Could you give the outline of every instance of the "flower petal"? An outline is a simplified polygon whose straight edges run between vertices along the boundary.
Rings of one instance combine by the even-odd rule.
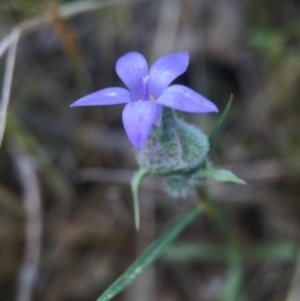
[[[71,107],[80,106],[86,106],[107,105],[112,105],[130,102],[132,100],[131,97],[130,92],[125,89],[116,87],[112,87],[110,88],[106,88],[90,94],[86,96],[81,98],[70,105]]]
[[[175,79],[186,71],[189,61],[189,56],[188,52],[180,52],[164,56],[157,60],[151,67],[149,73],[150,77],[150,81],[149,86],[150,94],[156,99],[158,98],[174,79]]]
[[[182,85],[172,85],[166,89],[162,95],[157,99],[156,103],[182,111],[186,112],[195,113],[201,113],[218,112],[217,107],[213,103],[194,91],[187,87]]]
[[[123,111],[123,124],[129,139],[135,147],[139,150],[143,148],[146,143],[152,128],[155,119],[156,113],[156,104],[148,101],[136,101],[127,103]]]
[[[134,100],[138,100],[142,99],[143,85],[143,77],[148,76],[148,66],[146,61],[143,55],[139,53],[135,52],[131,52],[119,58],[116,64],[116,71],[121,80],[124,82],[131,92]]]

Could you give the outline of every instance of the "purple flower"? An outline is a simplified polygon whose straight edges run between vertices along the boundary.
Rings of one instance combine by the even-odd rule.
[[[110,105],[126,103],[123,113],[123,123],[128,137],[134,146],[140,150],[146,143],[153,126],[154,125],[159,126],[162,116],[163,106],[186,112],[195,113],[201,113],[218,112],[217,107],[211,102],[199,94],[185,86],[181,85],[173,85],[169,86],[171,82],[186,71],[189,61],[189,55],[186,51],[163,56],[154,63],[149,70],[147,62],[142,54],[135,52],[131,52],[119,58],[116,64],[116,71],[121,80],[125,83],[129,90],[116,87],[106,88],[88,95],[74,102],[70,107],[79,106]]]

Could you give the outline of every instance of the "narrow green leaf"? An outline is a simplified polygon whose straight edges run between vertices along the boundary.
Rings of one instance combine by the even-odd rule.
[[[268,242],[255,245],[248,248],[245,248],[245,256],[250,259],[254,261],[260,260],[269,261],[289,261],[294,260],[295,257],[297,253],[298,248],[296,244],[291,242],[283,242],[277,241],[279,242]]]
[[[136,230],[139,230],[140,218],[139,208],[138,193],[139,188],[142,181],[148,174],[147,170],[141,169],[136,173],[135,173],[133,177],[131,182],[131,186],[133,197],[133,198],[134,218]]]
[[[197,177],[202,178],[212,178],[218,181],[224,182],[224,181],[237,183],[238,184],[247,184],[246,182],[235,175],[230,171],[222,169],[214,169],[210,164],[206,164],[205,168],[203,169],[198,173],[197,172]]]
[[[211,147],[212,149],[215,140],[223,125],[230,111],[232,105],[233,99],[233,95],[231,94],[230,98],[218,122],[214,128],[212,132],[209,137],[210,148]]]
[[[120,277],[96,300],[99,301],[107,301],[111,299],[122,291],[134,281],[138,275],[142,273],[148,266],[158,258],[169,244],[190,224],[204,211],[203,207],[198,206],[194,208],[178,217],[154,242],[151,243],[148,247]]]
[[[190,263],[197,262],[223,262],[227,261],[227,253],[226,246],[206,243],[197,244],[193,243],[177,243],[168,247],[164,253],[163,258],[164,260],[172,262]],[[298,246],[294,243],[277,241],[279,242],[267,242],[255,244],[248,244],[244,245],[240,248],[242,260],[248,262],[255,263],[263,261],[290,261],[294,260],[297,254]]]
[[[185,262],[189,263],[194,262],[223,262],[226,258],[223,246],[214,244],[203,243],[199,244],[191,243],[178,243],[168,247],[164,253],[163,258],[164,260],[172,262]]]

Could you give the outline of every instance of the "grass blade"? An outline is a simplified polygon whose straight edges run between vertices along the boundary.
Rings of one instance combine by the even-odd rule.
[[[193,243],[184,243],[178,244],[178,243],[168,247],[164,253],[163,258],[164,260],[169,262],[184,263],[221,262],[226,262],[227,258],[227,253],[226,246],[223,245],[204,243],[197,244]],[[239,246],[243,262],[251,263],[268,262],[289,262],[294,261],[298,250],[297,244],[283,241],[274,242],[266,242],[254,244],[243,244],[243,246]]]
[[[135,280],[137,276],[143,272],[146,268],[158,258],[169,244],[190,224],[203,212],[203,207],[198,206],[183,214],[174,221],[155,241],[150,244],[150,245],[130,267],[96,300],[99,301],[106,301],[111,300],[115,296],[121,292]]]
[[[236,246],[229,242],[226,247],[226,251],[228,267],[227,275],[224,289],[222,295],[220,299],[222,301],[237,301],[242,290],[243,284],[243,279],[242,266],[240,250]]]
[[[223,125],[230,111],[232,105],[233,99],[233,95],[231,94],[230,98],[218,122],[214,128],[212,132],[209,137],[210,148],[211,147],[212,149],[215,140]]]

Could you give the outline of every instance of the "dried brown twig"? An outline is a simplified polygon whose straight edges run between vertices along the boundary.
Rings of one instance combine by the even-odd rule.
[[[5,126],[6,122],[7,112],[10,96],[13,77],[13,73],[16,57],[17,46],[20,34],[20,30],[17,26],[12,32],[9,37],[11,37],[7,40],[9,41],[9,46],[8,53],[6,61],[5,71],[2,89],[2,100],[0,106],[0,146],[1,146],[4,134]]]
[[[20,269],[17,286],[17,294],[16,301],[30,301],[32,298],[32,293],[34,285],[38,272],[41,249],[42,227],[42,214],[40,192],[35,167],[30,157],[19,143],[13,142],[10,146],[12,157],[19,176],[22,187],[25,212],[26,216],[25,233],[25,250],[22,265]]]
[[[151,1],[149,0],[103,0],[101,1],[97,0],[95,1],[79,1],[66,4],[59,7],[59,12],[61,17],[66,18],[71,18],[75,16],[92,10],[96,10],[106,6],[117,4],[125,4],[129,3]],[[32,18],[24,21],[17,25],[19,29],[22,37],[38,28],[42,25],[49,23],[52,21],[51,15],[46,13],[47,14],[42,14]],[[0,58],[10,46],[12,42],[10,40],[10,34],[6,35],[0,42]]]
[[[2,100],[0,106],[0,148],[3,139],[5,128],[7,112],[11,91],[13,76],[13,71],[16,58],[17,44],[20,37],[22,37],[40,27],[40,26],[52,22],[51,14],[45,13],[24,21],[13,28],[11,32],[0,41],[0,59],[7,50],[8,52],[2,90]],[[79,1],[63,5],[58,8],[60,16],[64,18],[70,18],[82,13],[102,8],[102,7],[115,4],[130,3],[148,1],[150,0],[105,0],[101,1]]]

